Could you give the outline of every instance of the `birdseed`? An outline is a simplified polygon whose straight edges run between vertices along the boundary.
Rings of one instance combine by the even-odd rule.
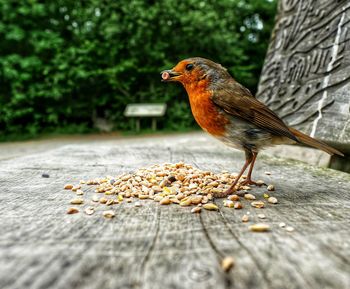
[[[77,199],[73,199],[69,202],[72,204],[79,205],[84,203],[84,200],[79,198],[75,198]]]
[[[231,195],[227,197],[228,200],[233,201],[237,201],[241,198],[236,194],[232,195]]]
[[[234,206],[234,202],[230,200],[225,200],[224,199],[223,204],[225,207],[233,208]]]
[[[270,230],[270,226],[267,224],[262,223],[259,223],[249,226],[249,229],[254,232],[265,232]]]
[[[108,206],[114,206],[118,204],[129,203],[136,201],[132,207],[141,207],[143,202],[152,200],[162,205],[174,206],[187,207],[192,207],[188,210],[192,213],[200,213],[202,209],[211,210],[219,210],[218,206],[214,203],[214,196],[223,194],[230,187],[238,175],[224,170],[219,173],[215,173],[208,171],[204,171],[182,162],[173,164],[168,163],[161,165],[155,165],[138,169],[131,173],[124,173],[117,176],[108,176],[104,178],[99,178],[87,180],[80,180],[79,184],[66,184],[63,189],[74,191],[76,195],[84,197],[71,200],[71,204],[79,205],[84,203],[91,204],[95,206],[105,206],[105,210],[101,214],[107,218],[113,218],[116,213],[112,210],[107,210]],[[261,199],[265,198],[270,203],[277,204],[277,199],[268,195],[267,191],[263,196],[259,197],[247,192],[252,190],[252,186],[241,186],[237,184],[235,193],[223,200],[223,205],[229,208],[240,209],[249,204],[256,208],[263,208],[266,204],[257,198]],[[96,207],[88,207],[84,211],[87,215],[94,214]],[[256,231],[268,229],[261,228],[261,224],[254,224],[251,229]],[[69,208],[67,213],[72,214],[79,212],[78,208]],[[249,220],[248,210],[242,218],[242,221]],[[262,180],[258,180],[257,185],[261,186],[267,184]],[[268,191],[274,190],[274,185],[268,185]],[[81,187],[83,186],[94,186],[92,190]],[[259,214],[258,218],[262,219],[263,214]],[[96,193],[91,195],[91,191]]]
[[[85,193],[81,190],[79,188],[76,192],[76,195],[82,195]]]
[[[273,197],[269,197],[268,200],[269,203],[273,204],[277,204],[278,202],[277,198]]]
[[[263,201],[253,201],[252,203],[251,201],[251,206],[257,208],[264,208],[265,204]]]
[[[197,207],[199,206],[195,207],[191,209],[191,213],[200,213],[201,211],[201,207]]]
[[[288,232],[293,232],[295,229],[293,227],[289,226],[288,226],[284,229]]]
[[[243,207],[243,206],[240,202],[236,202],[234,205],[234,209],[242,209]]]
[[[253,195],[248,193],[244,195],[244,198],[248,200],[254,200],[257,198]]]
[[[274,185],[271,184],[267,186],[267,190],[270,191],[274,191],[275,189]]]
[[[95,210],[94,207],[88,206],[90,207],[85,208],[84,212],[88,215],[90,215],[94,214]]]
[[[79,212],[79,209],[73,207],[70,207],[69,209],[68,207],[67,214],[75,214]]]
[[[111,210],[106,210],[108,211],[103,211],[103,213],[102,213],[105,218],[111,218],[115,217],[115,212]]]
[[[167,205],[171,204],[171,202],[169,198],[170,197],[164,197],[159,203],[162,205]]]
[[[249,220],[249,216],[247,215],[243,215],[241,219],[243,223],[244,222],[248,222]]]
[[[218,210],[218,206],[212,203],[206,203],[208,204],[204,204],[203,207],[204,209],[209,210]]]
[[[224,270],[222,271],[228,272],[234,265],[234,261],[233,257],[228,257],[230,256],[226,257],[221,261],[221,268]]]
[[[256,185],[261,186],[265,184],[266,183],[262,180],[257,180],[256,183]]]

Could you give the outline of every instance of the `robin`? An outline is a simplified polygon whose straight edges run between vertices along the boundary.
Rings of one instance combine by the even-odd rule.
[[[216,197],[224,197],[239,189],[239,186],[255,184],[251,177],[255,162],[259,151],[266,147],[281,144],[288,144],[301,143],[324,151],[331,155],[335,154],[343,156],[343,154],[330,146],[286,125],[276,114],[265,105],[254,97],[249,90],[236,81],[223,66],[210,60],[198,57],[181,60],[173,69],[160,72],[164,82],[180,82],[184,87],[188,95],[193,116],[201,128],[227,145],[244,151],[246,160],[239,174],[231,186]],[[238,184],[241,177],[249,166],[248,174],[245,180]]]

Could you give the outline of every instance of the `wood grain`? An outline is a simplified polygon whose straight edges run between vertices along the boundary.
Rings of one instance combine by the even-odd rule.
[[[350,84],[349,69],[349,59],[350,38],[348,33],[350,25],[350,2],[343,0],[336,1],[318,0],[278,0],[278,14],[260,79],[257,98],[266,104],[288,124],[316,138],[326,141],[346,153],[350,153],[350,117],[349,110],[350,106],[349,88]]]
[[[176,206],[161,206],[151,201],[142,201],[143,206],[138,208],[131,204],[125,203],[115,206],[116,216],[112,221],[101,218],[102,204],[94,215],[88,216],[83,214],[65,215],[73,194],[63,189],[64,184],[85,179],[119,174],[156,163],[184,161],[202,169],[217,171],[226,169],[237,173],[243,161],[243,153],[230,150],[208,137],[189,138],[182,136],[170,136],[162,138],[96,142],[89,144],[73,144],[50,150],[11,158],[0,161],[1,196],[0,201],[0,289],[32,288],[153,288],[199,288],[350,288],[350,257],[349,224],[350,214],[349,175],[327,169],[321,169],[281,159],[263,158],[257,161],[255,177],[275,184],[277,191],[273,194],[279,199],[279,203],[259,210],[246,205],[242,211],[223,207],[220,199],[214,200],[220,208],[219,212],[205,211],[199,215],[190,213],[190,209]],[[248,230],[249,224],[241,223],[241,216],[249,210],[251,220],[258,221],[257,214],[263,212],[267,217],[266,221],[272,228],[270,233],[253,233]],[[220,260],[226,256],[232,256],[235,260],[235,267],[226,274],[220,267]],[[277,226],[282,221],[294,227],[296,231],[289,233]],[[254,188],[253,193],[260,197],[265,191],[261,188]],[[49,179],[40,177],[43,172],[51,174]],[[84,198],[88,199],[92,192],[92,187]],[[271,171],[271,176],[264,175],[263,171]]]

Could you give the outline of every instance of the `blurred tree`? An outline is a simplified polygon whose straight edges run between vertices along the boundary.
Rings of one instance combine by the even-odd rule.
[[[11,134],[35,134],[48,131],[81,132],[92,129],[93,116],[104,117],[114,122],[116,129],[130,129],[132,123],[123,117],[125,104],[133,102],[167,102],[169,106],[168,114],[163,126],[170,129],[184,129],[195,125],[184,93],[179,87],[161,85],[159,71],[171,67],[181,59],[193,56],[207,57],[226,66],[237,79],[255,91],[273,22],[276,4],[274,0],[242,0],[203,1],[193,0],[182,1],[166,0],[161,1],[133,0],[105,1],[95,0],[78,1],[64,0],[51,1],[27,0],[0,0],[0,135],[5,136]]]

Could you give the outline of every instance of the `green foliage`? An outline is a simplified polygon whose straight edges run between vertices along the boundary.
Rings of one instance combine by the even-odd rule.
[[[226,66],[239,81],[255,91],[273,22],[276,4],[274,0],[237,0],[205,1],[191,0],[183,1],[165,0],[161,1],[131,0],[106,1],[92,0],[81,1],[61,0],[43,2],[38,0],[0,0],[0,136],[15,134],[35,135],[42,132],[67,131],[77,128],[80,133],[92,129],[94,116],[106,118],[115,124],[115,129],[127,130],[132,128],[132,122],[122,116],[126,104],[136,102],[166,102],[169,108],[163,127],[167,129],[184,129],[194,125],[185,93],[179,86],[161,84],[159,73],[162,69],[171,68],[181,59],[193,56],[207,57]]]

